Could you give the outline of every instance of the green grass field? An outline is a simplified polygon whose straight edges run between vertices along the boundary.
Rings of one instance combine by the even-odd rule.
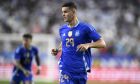
[[[35,82],[35,84],[59,84],[56,82],[51,83],[41,82]],[[10,84],[9,81],[0,80],[0,84]]]
[[[116,82],[107,82],[95,81],[88,81],[88,83],[86,84],[140,84],[140,83],[136,83],[124,82],[118,82],[120,81]],[[42,82],[35,82],[35,84],[60,84],[57,82],[50,83]],[[10,84],[9,81],[6,81],[0,80],[0,84]]]

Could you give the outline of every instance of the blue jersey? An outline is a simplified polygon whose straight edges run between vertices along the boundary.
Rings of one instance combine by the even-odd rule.
[[[38,55],[38,49],[36,47],[32,46],[28,49],[26,48],[22,45],[23,46],[20,46],[16,49],[14,58],[15,60],[19,60],[22,67],[29,71],[31,71],[32,63],[32,59],[33,61],[34,56]],[[15,74],[19,74],[24,75],[23,73],[20,69],[15,66],[14,65],[13,73]]]
[[[91,66],[92,62],[92,58],[90,48],[86,51],[85,52],[77,51],[77,46],[81,44],[90,43],[93,41],[95,42],[101,38],[101,37],[96,31],[92,25],[82,22],[79,22],[77,25],[72,28],[71,28],[66,24],[62,26],[61,27],[59,31],[60,37],[61,37],[62,45],[62,53],[59,63],[60,70],[67,72],[78,72],[78,73],[90,71]]]

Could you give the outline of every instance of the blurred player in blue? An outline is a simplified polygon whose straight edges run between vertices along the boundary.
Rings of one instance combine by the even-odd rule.
[[[93,26],[89,24],[78,20],[76,14],[77,7],[76,7],[75,3],[71,2],[67,2],[62,5],[62,15],[64,19],[65,22],[68,22],[62,26],[61,27],[59,31],[59,33],[61,38],[62,44],[61,42],[60,48],[56,49],[52,49],[52,52],[50,52],[54,55],[58,55],[56,54],[61,50],[62,50],[62,54],[59,63],[59,67],[61,76],[60,77],[60,84],[86,84],[87,80],[87,72],[89,72],[91,71],[92,59],[91,52],[91,48],[102,48],[106,47],[106,45],[104,41],[101,36],[97,33]]]
[[[34,57],[35,59],[38,67],[37,72],[37,74],[40,74],[40,62],[39,58],[38,51],[37,47],[31,45],[32,41],[32,35],[30,34],[24,34],[23,37],[23,44],[16,49],[14,58],[15,60],[14,65],[15,63],[12,76],[11,84],[32,84],[33,82],[33,78],[32,71],[31,67],[32,69],[32,62]]]

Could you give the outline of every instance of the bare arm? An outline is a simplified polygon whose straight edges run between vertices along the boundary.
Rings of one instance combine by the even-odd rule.
[[[19,60],[15,60],[14,65],[18,68],[24,72],[26,70],[23,66],[22,68],[22,65],[21,65]]]
[[[106,44],[104,40],[102,39],[97,40],[99,41],[89,43],[83,44],[78,45],[77,50],[78,51],[84,51],[88,49],[89,48],[105,48],[106,46]]]
[[[21,65],[19,60],[15,60],[14,65],[22,71],[23,71],[23,72],[27,77],[30,73],[31,72],[27,70]]]
[[[58,48],[58,51],[62,50],[62,42],[61,42]]]
[[[88,48],[105,48],[106,46],[106,44],[104,40],[102,39],[99,40],[95,42],[89,43],[86,44],[90,47]]]

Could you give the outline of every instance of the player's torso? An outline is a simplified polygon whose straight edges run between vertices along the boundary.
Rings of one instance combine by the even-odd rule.
[[[83,25],[82,27],[79,23],[79,25],[73,28],[68,28],[68,27],[60,29],[60,34],[62,42],[62,51],[61,62],[64,68],[65,67],[70,69],[68,70],[72,69],[70,70],[76,70],[76,72],[78,68],[80,72],[80,70],[83,71],[84,71],[85,68],[83,59],[84,53],[84,52],[77,51],[77,47],[78,45],[90,42],[90,40],[86,31],[86,29]]]
[[[25,69],[30,70],[31,70],[31,67],[33,59],[35,55],[35,52],[33,47],[32,47],[28,49],[27,49],[23,47],[19,50],[21,50],[20,53],[20,63]]]
[[[20,60],[21,64],[26,66],[31,64],[34,56],[34,52],[33,49],[22,49],[21,54],[21,59],[23,60]]]
[[[60,34],[62,41],[62,46],[64,50],[64,52],[67,51],[65,52],[70,51],[76,51],[78,45],[81,44],[87,43],[88,39],[87,32],[85,30],[84,26],[82,26],[84,27],[80,26],[80,23],[77,27],[71,28],[66,27],[66,28],[61,29]]]

